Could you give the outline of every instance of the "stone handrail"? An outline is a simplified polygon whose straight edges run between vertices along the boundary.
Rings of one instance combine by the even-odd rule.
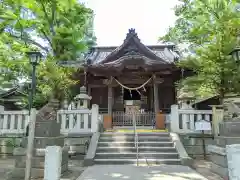
[[[98,131],[99,115],[98,109],[98,105],[93,104],[92,109],[67,110],[58,110],[57,113],[57,121],[62,124],[61,125],[61,134],[68,135],[68,134],[85,133],[93,133]],[[0,111],[0,136],[9,135],[20,136],[26,133],[26,128],[29,122],[29,111],[25,110],[21,110],[23,111]],[[42,119],[45,117],[44,114],[39,114],[38,117]],[[49,117],[52,113],[48,113],[46,117],[49,121]]]

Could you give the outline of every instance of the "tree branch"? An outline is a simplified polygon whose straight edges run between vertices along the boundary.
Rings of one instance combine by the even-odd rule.
[[[22,40],[27,42],[38,47],[47,52],[49,52],[49,49],[46,47],[45,47],[38,43],[33,40],[26,37],[17,36],[12,34],[9,35],[12,37],[18,39],[22,39]]]
[[[55,9],[57,9],[55,7],[56,5],[53,1],[52,4],[53,2],[52,7],[52,20],[50,19],[46,10],[46,8],[43,2],[41,0],[40,2],[42,7],[45,17],[47,20],[49,24],[50,30],[52,34],[53,37],[55,34],[53,25],[55,13]]]
[[[51,25],[51,20],[50,20],[46,10],[46,8],[43,2],[40,0],[40,3],[42,7],[45,17],[47,20],[49,24],[50,27]]]
[[[42,32],[44,36],[47,40],[52,48],[53,48],[52,42],[51,41],[44,30],[42,28],[41,31]]]
[[[51,27],[52,35],[54,36],[55,35],[54,26],[55,15],[56,7],[56,1],[52,1],[52,18]]]

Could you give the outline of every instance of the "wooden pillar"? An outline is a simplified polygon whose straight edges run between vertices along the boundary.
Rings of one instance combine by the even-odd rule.
[[[103,124],[104,129],[111,129],[112,127],[112,113],[113,97],[113,89],[111,85],[111,80],[108,84],[108,114],[106,115],[104,115]]]
[[[159,111],[159,105],[158,86],[159,85],[157,81],[156,82],[156,77],[157,76],[153,75],[153,82],[154,98],[153,96],[154,100],[154,104],[155,120],[155,125],[156,129],[165,129],[165,119],[164,115],[160,112]]]
[[[156,115],[157,115],[157,114],[159,111],[159,102],[158,89],[158,85],[156,81],[156,77],[157,76],[153,75],[153,83],[154,97],[153,96],[154,100],[154,111]]]
[[[108,115],[112,116],[112,105],[113,99],[112,98],[113,94],[113,90],[111,85],[108,85]]]
[[[88,95],[91,96],[91,87],[89,85],[87,89],[88,91]]]

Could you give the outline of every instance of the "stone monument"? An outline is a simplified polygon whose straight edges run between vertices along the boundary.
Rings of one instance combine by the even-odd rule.
[[[44,179],[44,170],[45,148],[48,146],[59,146],[63,148],[62,157],[61,170],[62,174],[68,171],[68,149],[70,148],[64,146],[64,137],[60,133],[60,123],[57,122],[57,110],[59,106],[59,102],[56,100],[52,100],[40,110],[39,110],[36,116],[36,123],[35,130],[34,145],[32,159],[31,179]],[[22,148],[15,148],[14,154],[16,157],[15,163],[15,167],[13,171],[9,173],[8,178],[10,180],[24,180],[26,161],[26,157],[27,137],[24,137],[22,141]]]

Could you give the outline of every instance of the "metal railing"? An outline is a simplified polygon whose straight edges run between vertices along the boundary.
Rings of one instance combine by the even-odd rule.
[[[137,166],[139,165],[139,157],[138,153],[139,155],[138,141],[137,125],[136,120],[136,115],[134,112],[133,116],[133,120],[134,132],[134,142],[136,150],[136,154]]]

